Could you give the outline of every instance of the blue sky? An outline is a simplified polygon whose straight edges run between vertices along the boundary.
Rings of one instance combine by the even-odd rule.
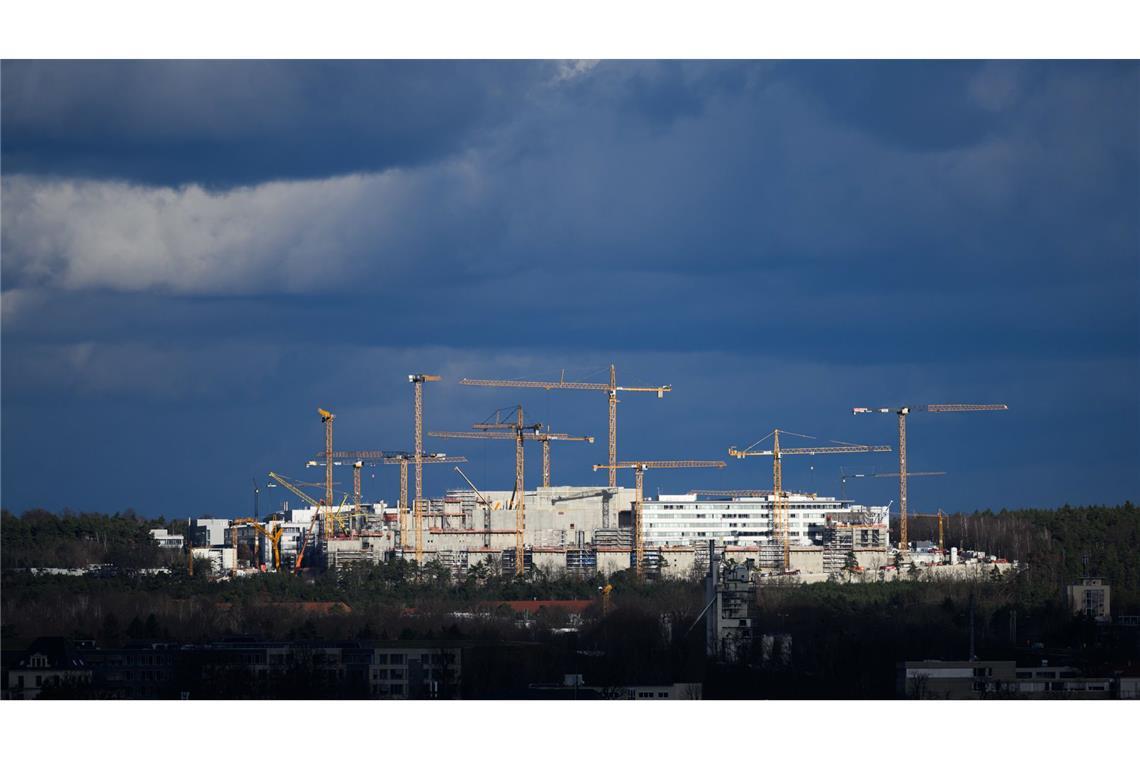
[[[499,407],[522,402],[534,419],[599,442],[555,447],[555,481],[604,483],[588,466],[605,458],[606,405],[603,394],[477,389],[457,385],[460,377],[601,378],[611,360],[625,383],[673,384],[665,399],[626,395],[619,410],[619,454],[624,458],[718,458],[777,427],[830,439],[895,445],[894,419],[851,416],[851,406],[965,402],[1010,404],[1003,414],[914,416],[909,427],[910,467],[950,473],[911,484],[911,507],[920,511],[1117,502],[1140,494],[1140,66],[1113,62],[5,62],[2,71],[2,499],[4,508],[134,509],[144,514],[248,513],[252,478],[273,469],[305,478],[304,460],[323,443],[317,405],[337,412],[337,447],[406,449],[411,447],[411,371],[443,374],[427,391],[427,427],[462,430]],[[769,462],[753,459],[719,471],[653,472],[649,491],[770,485]],[[894,455],[788,459],[787,486],[836,494],[840,468],[894,470]],[[514,462],[508,444],[429,440],[429,447],[469,457],[468,473],[481,488],[510,488]],[[395,498],[396,467],[366,473],[365,495]],[[848,494],[875,504],[895,497],[894,483],[881,480],[850,486]],[[441,466],[424,477],[430,495],[462,482]],[[530,453],[528,480],[538,482],[540,455]]]

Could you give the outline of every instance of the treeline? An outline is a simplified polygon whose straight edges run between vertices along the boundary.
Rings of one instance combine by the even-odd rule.
[[[1111,584],[1114,609],[1140,611],[1140,509],[1127,500],[1123,505],[1074,507],[1066,505],[1058,509],[1028,509],[949,514],[944,517],[945,545],[983,550],[988,553],[1022,562],[1028,565],[1030,576],[1044,593],[1055,594],[1066,584],[1086,574],[1104,578]],[[929,517],[909,520],[909,538],[937,540],[937,522]]]
[[[95,640],[102,646],[116,646],[138,639],[199,643],[235,635],[269,639],[426,639],[455,638],[504,641],[534,641],[570,624],[570,614],[560,609],[544,609],[534,630],[515,626],[515,613],[493,602],[526,599],[582,599],[601,605],[601,577],[548,577],[538,572],[526,580],[469,573],[451,583],[447,568],[429,565],[419,570],[413,563],[395,562],[387,565],[348,567],[341,573],[327,573],[312,580],[286,574],[261,574],[212,583],[200,577],[182,575],[99,578],[31,575],[12,571],[5,572],[0,607],[5,648],[45,634]],[[612,577],[614,608],[643,617],[653,631],[661,612],[676,621],[693,618],[702,608],[700,585],[685,582],[645,583],[625,572]]]
[[[38,509],[17,516],[7,510],[0,511],[0,566],[6,569],[36,567],[81,568],[91,564],[112,564],[125,569],[164,566],[173,561],[172,552],[160,550],[148,534],[152,528],[166,528],[173,533],[185,533],[186,521],[167,521],[163,518],[142,518],[130,510],[116,514],[63,512],[58,514]]]

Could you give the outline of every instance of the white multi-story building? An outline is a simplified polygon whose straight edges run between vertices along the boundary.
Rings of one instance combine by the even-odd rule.
[[[228,533],[231,523],[229,519],[198,518],[194,519],[191,533],[192,543],[194,547],[220,547],[231,543],[232,539]]]
[[[152,538],[160,548],[173,549],[182,549],[184,545],[184,536],[176,534],[170,534],[167,529],[153,529],[149,531]]]
[[[720,545],[739,546],[775,543],[777,538],[773,518],[774,496],[736,497],[728,499],[702,500],[695,494],[663,495],[643,503],[644,539],[646,545],[686,544],[714,540]],[[874,522],[888,525],[889,516],[888,507],[864,507],[851,502],[812,494],[790,493],[787,498],[789,542],[794,546],[823,545],[828,514],[851,513],[862,517],[869,514]]]

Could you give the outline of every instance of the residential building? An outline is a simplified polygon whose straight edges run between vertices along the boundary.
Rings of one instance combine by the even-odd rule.
[[[1085,578],[1066,587],[1066,592],[1068,603],[1074,615],[1086,615],[1099,622],[1106,623],[1111,621],[1110,592],[1110,585],[1101,578]]]
[[[33,642],[14,665],[10,667],[4,695],[6,699],[26,700],[39,698],[45,690],[60,689],[64,697],[68,688],[81,688],[90,685],[92,674],[90,666],[80,652],[68,641],[61,637],[42,637]]]
[[[180,550],[184,547],[184,536],[177,534],[170,534],[167,529],[153,529],[149,531],[152,538],[160,548]]]

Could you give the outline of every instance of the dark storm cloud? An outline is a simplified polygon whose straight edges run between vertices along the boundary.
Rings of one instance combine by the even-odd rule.
[[[904,61],[868,62],[855,66],[836,61],[785,65],[788,75],[802,83],[830,114],[889,143],[920,151],[949,149],[977,143],[1004,125],[997,107],[1003,92],[994,92],[989,99],[977,97],[978,79],[991,64],[979,62],[925,62],[920,65]]]
[[[170,497],[180,510],[244,488],[250,470],[281,466],[310,454],[316,404],[334,407],[347,446],[407,448],[408,371],[439,371],[446,376],[576,376],[616,360],[624,377],[675,384],[675,392],[659,405],[623,404],[623,454],[720,458],[726,445],[748,443],[773,425],[856,440],[889,440],[890,428],[849,420],[852,404],[1007,401],[1012,413],[1001,420],[937,420],[914,456],[958,478],[926,487],[949,508],[1125,498],[1136,495],[1140,385],[1138,69],[1134,64],[958,63],[240,63],[4,64],[3,384],[4,504],[36,504],[57,450],[77,483],[52,490],[54,505],[147,507],[147,489],[161,489],[158,475],[120,477],[127,458],[149,473],[156,455],[143,439],[176,436],[191,461],[161,464],[182,479],[200,466],[219,477]],[[604,407],[590,399],[494,394],[443,384],[434,388],[429,416],[438,427],[466,426],[497,406],[523,401],[546,421],[573,420],[604,436]],[[589,483],[592,452],[573,450],[555,470]],[[759,486],[763,476],[734,467],[705,486]],[[479,460],[494,480],[502,451]],[[666,474],[655,483],[680,489],[685,479]],[[1065,467],[1073,438],[1086,441]]]
[[[20,172],[78,177],[122,179],[155,184],[198,183],[216,188],[283,178],[307,178],[416,165],[445,157],[473,145],[478,130],[491,127],[515,109],[549,66],[451,62],[12,61],[3,65],[4,159],[5,173]]]

